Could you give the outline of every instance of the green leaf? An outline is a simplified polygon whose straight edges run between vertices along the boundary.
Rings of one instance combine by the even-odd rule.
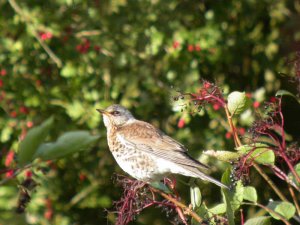
[[[237,159],[242,155],[242,153],[236,152],[224,151],[220,150],[214,151],[216,150],[207,150],[202,153],[216,158],[222,161],[226,161],[226,162]]]
[[[223,199],[226,206],[226,212],[228,219],[229,224],[231,225],[235,224],[234,221],[234,211],[236,211],[240,206],[243,200],[243,186],[241,182],[242,181],[238,181],[236,185],[234,190],[232,190],[222,189]],[[231,172],[229,168],[224,172],[224,173],[221,180],[223,183],[229,185],[230,183],[230,174]]]
[[[38,149],[35,155],[34,154],[34,158],[39,158],[43,160],[50,160],[55,159],[66,156],[73,153],[85,150],[91,145],[96,142],[99,137],[90,135],[87,131],[71,131],[73,132],[68,132],[59,137],[57,141],[55,142],[42,144]]]
[[[297,100],[298,102],[299,103],[300,103],[300,99],[295,96],[295,95],[288,91],[284,90],[280,90],[278,91],[277,91],[275,95],[276,97],[281,96],[290,96]]]
[[[20,144],[18,152],[18,163],[21,167],[22,166],[30,162],[35,158],[33,157],[37,150],[48,134],[53,124],[53,117],[51,117],[39,126],[35,127],[28,131],[27,135],[24,139]]]
[[[151,182],[150,185],[155,188],[160,190],[166,193],[172,193],[168,187],[164,184],[161,182],[157,181],[155,182]]]
[[[247,220],[244,225],[271,225],[270,217],[262,216],[260,217],[252,218]]]
[[[215,206],[214,207],[209,209],[209,213],[210,212],[213,214],[222,214],[226,212],[226,204],[224,203],[220,203],[222,204],[219,204]]]
[[[61,76],[68,78],[68,77],[72,77],[77,75],[77,71],[75,66],[70,62],[67,62],[65,66],[62,68],[61,72]]]
[[[253,202],[255,202],[256,204],[257,200],[257,193],[255,188],[250,186],[246,186],[248,187],[244,187],[243,194],[243,199],[246,200]]]
[[[296,185],[298,183],[295,176],[290,172],[289,172],[288,176],[290,180],[292,180]],[[300,163],[296,164],[294,168],[295,170],[299,177],[300,175]]]
[[[245,154],[249,153],[251,150],[252,152],[249,157],[252,158],[254,158],[257,163],[264,164],[269,164],[274,165],[275,161],[275,155],[273,151],[269,149],[268,145],[261,143],[257,143],[254,145],[244,145],[237,148],[237,151],[241,152]]]
[[[241,92],[235,91],[233,92],[231,92],[228,96],[228,106],[229,112],[233,115],[237,115],[243,112],[248,106],[249,101],[245,94],[245,92]]]
[[[191,203],[193,207],[193,209],[197,209],[196,208],[200,207],[202,198],[201,193],[201,192],[198,186],[194,184],[190,186],[190,191]]]
[[[275,201],[271,201],[267,206],[269,208],[281,215],[285,218],[289,220],[289,219],[293,217],[296,211],[294,205],[288,202]],[[280,220],[280,218],[276,215],[274,213],[270,213],[270,215],[274,218],[278,220]]]

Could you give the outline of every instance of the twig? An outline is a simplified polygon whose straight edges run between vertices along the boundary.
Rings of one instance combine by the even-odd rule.
[[[15,0],[8,0],[9,3],[15,12],[20,15],[23,20],[25,23],[27,25],[32,27],[32,31],[33,35],[37,40],[45,51],[54,62],[59,68],[62,67],[62,62],[48,46],[40,37],[37,32],[34,26],[31,22],[31,18],[24,14],[24,13],[21,8],[16,2]]]
[[[24,170],[29,168],[35,165],[36,164],[31,163],[29,164],[28,164],[21,168],[14,169],[15,171],[11,177],[7,178],[4,179],[0,181],[0,186],[4,184],[10,180],[14,178],[19,174],[24,171]]]
[[[262,170],[258,164],[254,163],[253,164],[254,167],[258,172],[266,181],[274,191],[279,197],[282,201],[287,201],[288,203],[288,200],[284,195],[277,187],[264,171]]]
[[[195,219],[199,223],[203,221],[203,220],[200,216],[187,206],[181,202],[180,202],[174,198],[163,192],[162,191],[152,187],[149,188],[154,192],[158,193],[163,197],[171,202],[182,209],[182,210]]]
[[[292,185],[288,184],[288,188],[292,197],[293,201],[297,211],[298,215],[299,217],[300,215],[300,208],[296,197],[294,191],[291,186]]]
[[[237,133],[235,126],[234,126],[232,121],[232,117],[230,113],[226,104],[225,103],[224,107],[228,122],[230,126],[232,134],[233,134],[235,145],[237,147],[242,146],[242,144]]]

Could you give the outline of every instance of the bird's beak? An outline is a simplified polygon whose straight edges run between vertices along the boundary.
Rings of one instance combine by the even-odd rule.
[[[100,109],[95,109],[100,113],[106,115],[110,114],[106,111],[101,109]]]

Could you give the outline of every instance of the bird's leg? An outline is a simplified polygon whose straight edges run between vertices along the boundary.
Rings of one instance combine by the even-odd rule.
[[[179,199],[179,195],[176,189],[176,184],[177,182],[175,177],[173,175],[171,179],[166,177],[165,177],[163,181],[165,185],[167,185],[174,193],[177,199]]]

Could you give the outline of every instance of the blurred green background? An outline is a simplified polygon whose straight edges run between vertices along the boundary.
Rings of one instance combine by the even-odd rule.
[[[225,115],[211,107],[193,116],[186,111],[177,110],[172,99],[172,92],[177,89],[186,92],[196,92],[202,78],[213,81],[223,88],[225,94],[235,90],[249,92],[254,102],[262,103],[281,88],[296,92],[288,76],[293,76],[293,64],[288,63],[300,45],[300,2],[292,0],[205,1],[147,0],[96,0],[92,1],[66,0],[40,1],[36,0],[20,1],[10,1],[0,0],[0,126],[1,169],[5,168],[5,158],[8,151],[17,151],[18,140],[30,127],[39,124],[51,115],[55,117],[55,128],[52,133],[51,140],[66,131],[84,129],[101,136],[97,145],[92,149],[49,164],[38,170],[34,170],[34,178],[39,184],[25,213],[20,215],[15,214],[18,195],[17,181],[0,186],[0,224],[113,224],[115,214],[107,213],[105,209],[113,211],[112,203],[120,197],[120,188],[112,180],[113,173],[122,173],[109,152],[106,140],[106,132],[96,108],[103,108],[117,102],[129,108],[137,118],[150,122],[181,142],[189,148],[191,155],[198,157],[203,149],[233,149],[233,141],[226,136]],[[158,208],[144,211],[133,224],[169,224],[168,220]],[[211,206],[220,201],[219,189],[212,184],[200,184],[205,202]],[[207,163],[214,166],[213,176],[219,179],[226,165],[204,157]],[[254,119],[254,108],[239,121],[239,126],[247,129]],[[180,190],[188,205],[189,188],[181,184]],[[272,198],[272,193],[265,192],[264,199]],[[254,186],[259,186],[261,179],[253,180]],[[184,126],[177,124],[180,118],[186,122]],[[22,173],[17,179],[23,180]]]

